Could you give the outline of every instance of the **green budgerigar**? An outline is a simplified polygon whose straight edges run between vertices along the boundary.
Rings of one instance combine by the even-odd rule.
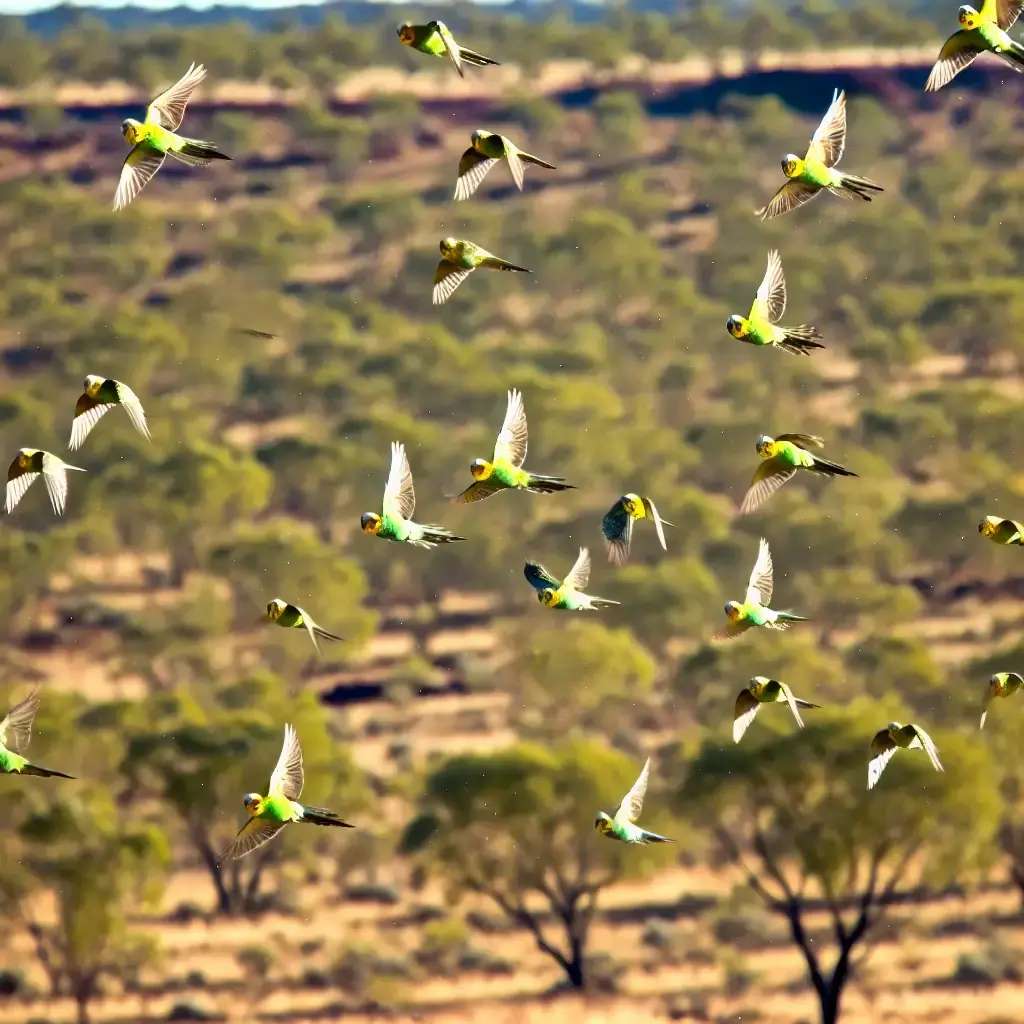
[[[439,247],[442,257],[437,266],[435,274],[432,297],[433,306],[446,303],[453,293],[469,275],[479,267],[510,272],[532,273],[533,272],[497,257],[486,250],[469,241],[446,238],[441,240]]]
[[[946,85],[982,53],[990,52],[1001,58],[1008,66],[1019,72],[1024,71],[1024,46],[1012,39],[1008,34],[1024,7],[1024,0],[984,0],[980,12],[969,5],[960,6],[958,13],[958,20],[962,28],[953,34],[944,44],[926,82],[925,91],[936,91]]]
[[[858,477],[856,473],[811,453],[808,448],[822,448],[825,442],[819,437],[797,433],[786,433],[774,438],[764,434],[757,439],[756,450],[763,461],[755,472],[750,486],[745,495],[739,511],[740,516],[751,513],[760,507],[773,494],[801,470],[828,476]]]
[[[663,550],[667,550],[663,527],[675,525],[660,518],[656,507],[650,498],[632,493],[627,493],[619,498],[602,519],[602,531],[606,544],[609,561],[614,565],[623,566],[628,563],[634,523],[642,519],[648,519],[654,524],[658,539]]]
[[[207,72],[203,65],[197,65],[193,62],[186,74],[173,86],[156,97],[150,104],[143,122],[128,117],[122,124],[121,129],[126,142],[133,147],[123,164],[113,206],[115,211],[126,207],[159,170],[167,155],[190,166],[205,166],[216,160],[232,159],[219,151],[213,143],[184,137],[176,133],[183,119],[187,104],[193,92],[206,76]]]
[[[981,535],[1000,545],[1024,545],[1024,526],[1021,522],[1007,519],[992,515],[986,515],[980,523],[978,528]]]
[[[411,471],[404,447],[401,443],[393,442],[391,450],[391,466],[384,493],[382,515],[371,512],[364,513],[361,517],[361,529],[367,533],[387,540],[409,543],[420,548],[432,548],[437,545],[466,540],[441,526],[416,524],[411,518],[415,510],[415,495]]]
[[[472,134],[470,148],[465,151],[460,160],[454,200],[459,201],[467,199],[475,193],[490,170],[502,159],[506,160],[517,188],[522,192],[524,181],[524,162],[549,169],[556,169],[554,165],[521,150],[506,137],[478,128]]]
[[[286,602],[279,598],[275,598],[267,604],[267,617],[280,626],[290,628],[305,628],[318,654],[321,652],[317,637],[333,641],[343,641],[343,638],[324,629],[317,624],[305,610],[298,606]]]
[[[768,542],[761,537],[757,560],[750,576],[744,602],[730,601],[725,604],[725,613],[729,621],[725,626],[713,635],[712,640],[719,641],[737,638],[754,626],[784,631],[791,622],[809,621],[804,617],[785,611],[775,611],[769,607],[773,592],[773,565]]]
[[[844,198],[857,197],[871,202],[871,193],[884,191],[881,186],[865,178],[839,171],[835,168],[843,154],[846,137],[846,103],[845,92],[836,89],[832,103],[814,134],[804,158],[789,153],[782,161],[782,169],[787,179],[770,202],[756,213],[764,220],[789,212],[806,203],[824,189]]]
[[[872,757],[869,763],[867,789],[872,789],[877,783],[882,773],[894,754],[899,749],[924,749],[934,769],[940,772],[944,771],[939,759],[935,744],[924,730],[916,724],[903,725],[898,722],[892,722],[876,733],[871,742],[870,749]]]
[[[785,683],[762,676],[752,678],[746,687],[741,690],[736,698],[734,710],[733,737],[735,742],[739,742],[752,723],[761,705],[767,703],[787,703],[799,727],[803,728],[804,724],[799,712],[799,708],[815,709],[820,706],[794,696],[789,688]]]
[[[40,704],[40,700],[37,693],[33,693],[13,707],[0,723],[0,773],[17,774],[41,777],[56,777],[70,779],[75,777],[33,764],[22,754],[30,742],[33,723]]]
[[[672,839],[656,833],[650,832],[638,826],[636,822],[641,814],[650,776],[650,758],[647,758],[641,774],[631,789],[622,800],[613,818],[603,811],[599,811],[595,820],[595,829],[608,838],[632,844],[673,843]]]
[[[499,62],[458,44],[445,24],[440,21],[432,21],[424,25],[414,25],[410,23],[404,23],[398,27],[398,37],[403,44],[426,54],[442,57],[448,57],[459,74],[464,78],[463,63],[475,66],[498,66]]]
[[[62,515],[66,504],[68,491],[67,470],[86,472],[83,468],[68,464],[55,455],[46,451],[21,447],[9,467],[7,478],[5,508],[8,513],[12,512],[32,484],[41,474],[55,515]]]
[[[242,858],[274,838],[283,827],[290,823],[309,823],[321,826],[355,828],[330,810],[305,806],[298,802],[304,783],[302,753],[295,729],[289,724],[285,726],[283,747],[269,784],[268,794],[247,793],[242,800],[250,818],[218,859],[222,861]]]
[[[728,332],[736,339],[758,346],[770,346],[791,354],[809,355],[812,349],[824,349],[824,345],[815,340],[821,336],[816,327],[805,325],[782,327],[778,323],[786,311],[787,293],[781,258],[777,250],[773,250],[769,252],[766,272],[757,292],[748,317],[732,314],[726,324]]]
[[[575,489],[573,485],[565,483],[565,478],[531,473],[522,468],[528,449],[528,426],[522,394],[515,388],[508,391],[506,415],[495,443],[492,461],[476,458],[469,466],[475,482],[453,499],[460,503],[470,503],[482,500],[504,489],[514,489],[546,494]]]
[[[565,579],[561,581],[555,578],[540,564],[532,561],[527,561],[524,568],[525,577],[538,593],[538,600],[548,608],[573,611],[597,610],[601,607],[619,605],[620,602],[582,593],[588,584],[591,570],[591,561],[588,549],[581,548],[576,561]]]
[[[983,703],[979,729],[983,730],[991,703],[996,699],[1009,697],[1024,686],[1024,677],[1017,673],[1009,672],[993,674],[989,681]]]
[[[95,425],[108,411],[118,405],[123,407],[136,430],[149,441],[151,437],[142,404],[132,390],[122,382],[91,374],[84,380],[84,392],[77,401],[69,445],[70,451],[79,449]]]

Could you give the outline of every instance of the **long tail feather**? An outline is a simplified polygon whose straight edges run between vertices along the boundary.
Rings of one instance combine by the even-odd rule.
[[[181,150],[184,155],[205,160],[231,160],[232,158],[219,151],[214,144],[199,140],[191,140],[186,140]]]
[[[842,188],[867,201],[871,201],[872,197],[869,192],[880,192],[884,191],[883,187],[865,178],[859,176],[844,174],[842,177]]]
[[[819,709],[821,706],[799,698],[794,697],[793,699],[795,704],[800,708]]]
[[[813,325],[799,325],[792,327],[783,327],[784,337],[780,347],[793,354],[809,355],[811,350],[826,348],[817,339],[821,337],[820,333]]]
[[[313,632],[321,638],[334,641],[344,641],[344,638],[338,635],[332,633],[318,626],[313,626]]]
[[[355,826],[344,821],[333,812],[327,809],[311,807],[303,807],[303,814],[302,821],[311,823],[320,826],[354,828]]]
[[[559,492],[571,489],[576,489],[574,485],[570,485],[564,482],[564,478],[531,474],[527,487],[529,491],[540,493],[552,493]]]
[[[456,535],[443,527],[434,525],[423,525],[423,541],[433,544],[444,544],[462,541],[467,539]]]
[[[21,771],[22,775],[41,777],[55,777],[69,779],[74,779],[75,777],[58,771],[47,769],[37,765],[31,764],[26,764]]]
[[[675,843],[675,840],[669,838],[662,835],[644,830],[644,841],[647,843]]]
[[[500,62],[494,60],[467,48],[460,46],[459,49],[460,55],[463,61],[474,66],[499,66]]]
[[[809,621],[809,619],[805,617],[786,611],[777,611],[777,621],[782,622],[792,622]]]
[[[519,156],[522,161],[548,169],[557,169],[556,166],[541,159],[531,154],[520,151]]]
[[[813,465],[809,468],[814,472],[818,472],[830,476],[838,476],[857,477],[857,474],[835,463],[820,458],[815,455]]]

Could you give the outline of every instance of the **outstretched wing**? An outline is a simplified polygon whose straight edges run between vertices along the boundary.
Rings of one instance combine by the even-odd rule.
[[[800,728],[804,728],[804,723],[800,714],[799,709],[791,690],[788,685],[782,682],[776,681],[790,709]]]
[[[444,45],[446,51],[453,65],[461,77],[464,77],[460,50],[454,38],[445,25],[438,23],[438,33]]]
[[[744,688],[737,696],[734,708],[733,741],[739,743],[741,739],[752,723],[759,709],[760,705],[748,688]]]
[[[913,734],[915,738],[910,743],[911,748],[918,747],[923,748],[935,770],[940,772],[944,771],[938,756],[937,748],[931,738],[921,727],[913,724],[904,727],[904,731]]]
[[[642,812],[644,798],[648,787],[650,772],[650,759],[648,756],[642,771],[633,786],[623,799],[615,815],[615,820],[620,823],[635,823]]]
[[[633,519],[628,513],[624,502],[621,497],[605,515],[602,520],[602,533],[605,538],[609,560],[613,564],[619,566],[625,565],[628,560],[633,528]]]
[[[796,180],[788,180],[778,190],[770,202],[755,213],[763,220],[769,219],[789,212],[803,205],[815,196],[819,189]]]
[[[585,590],[589,582],[591,570],[591,559],[587,548],[582,547],[574,564],[562,583],[563,588],[579,591]]]
[[[385,515],[398,516],[405,520],[411,519],[415,509],[415,495],[411,471],[404,445],[398,442],[392,442],[391,451],[391,464],[383,500],[383,511]]]
[[[136,430],[149,440],[152,440],[142,405],[135,393],[126,385],[117,381],[115,385],[119,403],[124,409]]]
[[[69,449],[73,451],[79,449],[93,428],[99,421],[113,406],[109,403],[99,403],[84,392],[77,400],[69,445]]]
[[[459,201],[467,199],[475,193],[486,176],[498,161],[483,155],[471,147],[464,152],[460,160],[454,200]]]
[[[997,20],[999,27],[1007,32],[1015,23],[1024,7],[1024,0],[996,0]]]
[[[228,860],[240,859],[271,840],[284,826],[284,822],[276,821],[260,818],[250,818],[238,833],[232,842],[219,857],[219,863]]]
[[[745,633],[751,626],[750,622],[744,619],[736,622],[731,621],[714,633],[711,638],[712,642],[719,642],[736,639]]]
[[[825,443],[823,439],[817,436],[798,433],[784,433],[776,436],[776,441],[784,441],[792,443],[806,450],[813,448],[823,448]]]
[[[9,469],[6,487],[5,509],[9,514],[16,507],[28,489],[41,474],[31,471],[22,471],[15,462]]]
[[[767,268],[763,279],[757,291],[756,299],[759,312],[773,324],[777,324],[784,314],[787,300],[786,286],[780,254],[777,250],[771,250],[768,255]]]
[[[175,132],[183,119],[187,103],[195,89],[207,75],[204,65],[197,65],[193,62],[184,76],[174,85],[154,99],[147,110],[146,122],[158,125]]]
[[[765,460],[758,466],[740,507],[739,514],[745,515],[753,512],[796,474],[796,470],[774,457]]]
[[[672,526],[673,524],[664,521],[660,516],[652,500],[646,497],[641,498],[647,516],[653,521],[659,542],[663,550],[667,551],[667,546],[664,533],[664,525]]]
[[[155,149],[145,142],[140,142],[131,150],[123,163],[112,209],[117,211],[126,207],[159,170],[165,159],[165,154]]]
[[[773,590],[773,564],[767,539],[761,538],[757,560],[751,573],[745,600],[746,605],[759,604],[765,607],[770,606]]]
[[[48,452],[43,454],[42,466],[43,478],[53,510],[58,515],[62,514],[66,503],[68,491],[67,475],[64,462]]]
[[[984,52],[983,47],[979,46],[974,35],[963,30],[953,33],[943,45],[936,61],[930,72],[924,88],[926,92],[936,91],[948,84],[963,70],[971,64],[980,53]]]
[[[846,102],[845,91],[835,90],[832,102],[820,124],[813,135],[806,155],[807,159],[818,160],[830,168],[838,163],[842,156],[845,144],[846,132]]]
[[[527,561],[524,567],[524,575],[529,583],[539,592],[548,589],[557,589],[562,585],[560,581],[556,579],[539,563]]]
[[[36,693],[33,693],[12,708],[0,723],[0,744],[6,747],[15,753],[22,753],[30,741],[33,722],[40,704],[40,699]]]
[[[436,269],[432,297],[432,305],[443,305],[475,268],[468,268],[457,266],[446,260],[440,260]]]
[[[523,191],[524,179],[524,168],[519,156],[519,150],[506,138],[501,135],[505,156],[514,181],[519,191]]]
[[[269,795],[281,795],[290,800],[296,800],[300,797],[304,782],[302,754],[296,731],[291,724],[286,724],[282,750],[270,780]]]
[[[503,489],[501,484],[493,480],[475,481],[454,499],[459,503],[473,503],[484,499]]]
[[[518,389],[512,389],[508,392],[507,407],[502,427],[497,437],[493,455],[494,463],[504,459],[517,468],[521,467],[526,457],[528,444],[528,427],[522,395]]]
[[[868,766],[868,780],[867,789],[872,789],[877,783],[885,768],[898,748],[889,734],[888,729],[883,729],[876,733],[871,742],[870,750],[872,758]]]

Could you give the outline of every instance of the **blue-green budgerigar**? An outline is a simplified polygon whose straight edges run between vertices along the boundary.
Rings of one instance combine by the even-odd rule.
[[[595,829],[603,835],[609,838],[632,844],[673,843],[672,839],[646,830],[635,824],[641,814],[650,776],[650,758],[646,759],[643,770],[633,786],[623,799],[613,818],[603,811],[598,812],[594,825]]]
[[[23,754],[30,741],[32,728],[40,703],[39,694],[33,693],[12,708],[0,723],[0,773],[42,777],[54,777],[70,779],[74,777],[61,772],[45,768],[31,763]]]
[[[574,611],[595,610],[607,606],[619,605],[620,602],[586,594],[582,592],[588,584],[591,570],[591,561],[588,549],[581,548],[576,561],[568,574],[563,581],[556,580],[541,564],[531,561],[527,561],[524,568],[525,577],[538,593],[538,600],[548,608]]]
[[[799,712],[799,708],[816,709],[820,706],[794,696],[788,685],[782,682],[762,676],[755,676],[739,693],[735,701],[733,731],[734,742],[738,743],[752,723],[763,703],[787,703],[799,727],[804,729],[804,723]]]
[[[1001,58],[1005,64],[1018,72],[1024,71],[1024,47],[1009,36],[1008,31],[1015,23],[1024,7],[1024,0],[984,0],[980,11],[966,4],[959,8],[958,17],[961,28],[946,40],[926,82],[925,91],[936,91],[946,85],[982,53],[990,52]]]
[[[663,550],[667,550],[663,526],[674,526],[661,518],[651,498],[633,493],[628,493],[621,496],[602,519],[602,533],[606,543],[609,562],[620,567],[627,564],[630,551],[634,522],[643,519],[651,521],[654,525],[659,542]]]

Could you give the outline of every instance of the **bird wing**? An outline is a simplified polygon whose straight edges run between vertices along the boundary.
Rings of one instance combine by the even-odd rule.
[[[502,485],[492,480],[475,481],[457,496],[455,500],[459,503],[473,503],[484,499],[503,489]]]
[[[123,164],[114,200],[113,210],[117,211],[126,207],[159,170],[166,156],[145,142],[140,142],[130,151]]]
[[[873,756],[868,766],[868,789],[872,789],[877,783],[885,768],[898,748],[889,734],[888,729],[883,729],[876,733],[871,742],[870,751]]]
[[[773,592],[773,565],[769,545],[765,538],[760,539],[758,556],[751,574],[745,599],[746,605],[759,604],[766,608],[770,605]]]
[[[73,451],[80,448],[93,428],[99,421],[113,406],[108,403],[98,403],[87,394],[83,393],[77,401],[69,445],[69,449]]]
[[[440,305],[445,303],[475,268],[468,268],[457,266],[446,260],[440,260],[436,269],[432,297],[432,305]]]
[[[930,72],[925,85],[925,92],[936,91],[948,84],[963,70],[971,64],[978,55],[984,51],[983,47],[979,46],[974,35],[961,29],[949,37],[942,47],[935,63]]]
[[[665,539],[663,525],[673,525],[666,523],[660,516],[652,500],[646,497],[641,498],[647,516],[653,521],[658,539],[663,550],[667,551],[667,545]]]
[[[997,20],[999,27],[1005,31],[1009,30],[1015,23],[1024,7],[1024,0],[996,0]]]
[[[790,442],[806,450],[813,448],[824,448],[824,440],[817,436],[798,433],[784,433],[776,436],[775,440]]]
[[[506,460],[515,468],[521,467],[526,458],[528,443],[528,426],[521,392],[512,388],[508,393],[507,408],[502,427],[496,439],[493,461]]]
[[[298,800],[301,794],[304,782],[303,765],[301,747],[294,727],[290,724],[285,725],[282,750],[270,780],[269,795],[280,795],[290,800]]]
[[[753,512],[796,474],[796,469],[785,464],[773,456],[760,464],[755,472],[751,484],[744,497],[739,511],[739,515],[745,515]]]
[[[786,286],[780,254],[777,250],[771,250],[768,255],[767,268],[763,279],[757,291],[756,300],[759,312],[773,324],[777,324],[784,314],[787,300]]]
[[[124,409],[136,430],[150,441],[151,436],[142,405],[135,393],[126,385],[120,382],[115,382],[116,389],[119,402]]]
[[[462,66],[461,53],[459,47],[454,38],[445,25],[438,24],[438,33],[442,41],[446,51],[460,77],[464,77],[464,72]]]
[[[322,653],[317,637],[317,625],[306,610],[298,606],[293,606],[301,617],[303,626],[306,630],[318,654]]]
[[[27,746],[31,737],[31,731],[35,716],[40,705],[40,699],[36,693],[33,693],[12,708],[0,723],[0,745],[4,746],[15,753],[21,753]]]
[[[454,198],[458,201],[467,199],[475,193],[486,176],[498,160],[484,156],[472,147],[464,152],[460,160]]]
[[[147,108],[146,123],[159,125],[171,131],[176,131],[183,119],[187,103],[196,87],[203,81],[207,73],[203,65],[197,65],[193,62],[183,77],[175,84],[155,98]]]
[[[6,489],[5,510],[9,513],[15,508],[31,485],[38,477],[40,473],[22,471],[15,464],[9,468]]]
[[[620,824],[636,822],[642,811],[644,798],[648,787],[650,772],[650,758],[648,757],[638,778],[630,790],[622,800],[615,816],[615,820]]]
[[[940,772],[945,771],[939,759],[937,748],[928,734],[919,726],[911,724],[903,728],[905,732],[913,733],[914,738],[910,744],[910,748],[917,747],[923,748],[935,770]]]
[[[714,633],[711,638],[712,642],[720,642],[735,639],[742,635],[752,626],[747,620],[741,620],[737,622],[731,621]]]
[[[735,743],[739,743],[741,739],[752,723],[759,709],[760,704],[748,688],[744,688],[737,696],[734,709],[733,738]]]
[[[986,721],[989,709],[994,699],[994,695],[991,685],[986,690],[982,703],[982,708],[979,729],[983,729]],[[2,737],[0,737],[0,742],[2,742]]]
[[[524,567],[524,575],[529,583],[538,591],[542,591],[546,589],[557,589],[563,584],[556,579],[539,563],[527,561]]]
[[[812,138],[805,158],[821,161],[827,167],[831,167],[838,163],[843,154],[846,135],[846,102],[845,91],[835,90],[832,102]]]
[[[398,442],[392,442],[391,451],[391,463],[383,500],[383,510],[385,515],[397,515],[406,520],[412,519],[415,508],[415,495],[411,470],[404,445]]]
[[[791,690],[788,685],[782,682],[776,681],[794,717],[801,728],[804,728],[804,723],[800,714],[799,709]]]
[[[803,205],[816,195],[819,190],[802,182],[794,180],[788,180],[778,190],[770,202],[755,213],[763,220],[772,218],[789,212]]]
[[[564,588],[576,591],[582,591],[586,589],[589,581],[591,570],[591,558],[587,548],[581,547],[576,561],[562,583]]]
[[[611,563],[620,566],[626,564],[630,550],[633,527],[633,521],[626,509],[621,497],[602,519],[602,533],[606,541],[609,559]]]
[[[524,184],[524,168],[517,149],[508,139],[502,136],[502,140],[505,155],[511,173],[518,190],[522,191]]]
[[[254,817],[249,819],[236,835],[234,839],[220,856],[219,861],[240,859],[271,840],[285,826],[283,822]]]
[[[67,475],[65,465],[59,458],[48,453],[44,453],[42,462],[43,468],[43,479],[55,514],[60,515],[64,512],[68,491]]]

